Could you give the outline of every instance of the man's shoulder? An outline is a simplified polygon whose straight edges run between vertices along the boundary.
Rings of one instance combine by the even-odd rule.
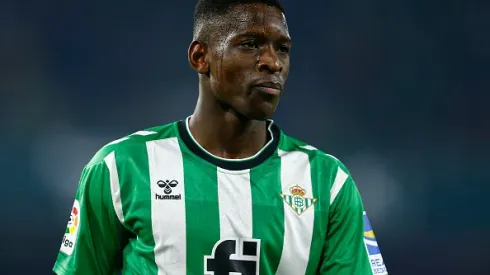
[[[341,161],[337,157],[310,144],[300,139],[287,135],[283,135],[284,138],[281,144],[279,149],[286,152],[291,152],[298,151],[303,152],[309,155],[311,160],[323,162],[330,165],[342,165]]]
[[[177,121],[136,131],[132,133],[109,142],[97,150],[90,161],[88,162],[87,166],[102,162],[110,154],[114,152],[118,158],[131,158],[133,155],[141,153],[142,146],[145,146],[146,143],[150,141],[175,137],[177,136]]]
[[[280,150],[284,150],[281,154],[286,154],[294,152],[301,152],[308,155],[309,161],[310,172],[318,177],[325,178],[330,187],[329,191],[336,182],[340,182],[344,183],[346,179],[350,177],[350,171],[337,157],[322,150],[299,139],[287,136],[286,135],[279,149]]]
[[[294,151],[300,151],[306,153],[312,157],[318,157],[333,162],[340,162],[338,158],[331,154],[327,152],[317,148],[317,147],[300,139],[284,134],[283,137],[284,138],[279,149],[287,152]]]

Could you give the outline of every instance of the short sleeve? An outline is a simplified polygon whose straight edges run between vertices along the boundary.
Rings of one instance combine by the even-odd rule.
[[[346,168],[341,165],[338,169],[331,191],[331,209],[328,217],[329,221],[322,262],[320,269],[320,274],[345,275],[370,275],[375,274],[384,275],[388,274],[385,267],[372,229],[366,214],[360,194],[354,181]]]
[[[57,274],[61,275],[76,274],[113,274],[118,268],[119,259],[123,248],[123,228],[115,213],[112,201],[109,172],[105,162],[101,161],[84,168],[81,175],[73,206],[70,210],[69,220],[64,233],[60,250],[57,257],[53,270]]]

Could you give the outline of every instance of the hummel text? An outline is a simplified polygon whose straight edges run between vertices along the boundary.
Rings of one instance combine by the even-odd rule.
[[[181,194],[175,195],[165,195],[155,194],[155,199],[158,200],[181,200]]]

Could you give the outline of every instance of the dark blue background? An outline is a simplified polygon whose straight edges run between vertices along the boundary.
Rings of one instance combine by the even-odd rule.
[[[490,42],[489,35],[490,1],[308,1],[290,0],[285,3],[294,44],[290,77],[275,120],[286,132],[340,158],[350,169],[358,184],[390,274],[402,275],[423,274],[490,274],[490,231],[488,161],[490,150]],[[147,1],[138,3],[126,1],[48,1],[1,1],[0,11],[0,166],[2,189],[0,196],[1,274],[49,274],[59,248],[82,167],[102,144],[138,130],[183,118],[192,113],[198,94],[197,77],[187,64],[187,49],[192,37],[192,17],[194,1]]]

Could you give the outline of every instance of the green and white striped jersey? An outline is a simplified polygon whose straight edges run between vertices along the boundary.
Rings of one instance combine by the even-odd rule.
[[[110,143],[99,150],[83,170],[75,200],[57,259],[53,269],[56,274],[124,274],[217,275],[232,274],[255,275],[277,274],[282,275],[317,274],[350,275],[387,274],[374,234],[364,211],[361,197],[346,167],[337,159],[315,148],[284,134],[272,121],[268,121],[269,143],[252,158],[232,160],[215,157],[204,150],[193,138],[188,128],[188,119],[138,132]]]

